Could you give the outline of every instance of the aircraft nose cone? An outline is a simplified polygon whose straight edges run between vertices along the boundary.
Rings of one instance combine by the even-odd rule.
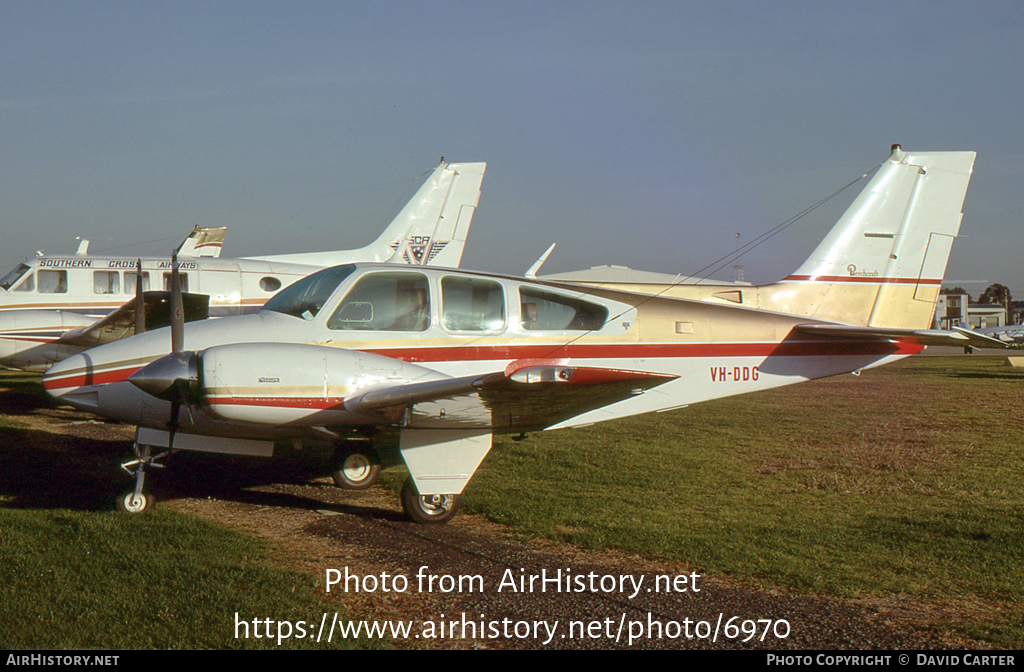
[[[154,361],[136,372],[129,377],[128,381],[143,391],[159,399],[172,400],[175,396],[175,389],[177,381],[193,382],[197,380],[197,371],[196,354],[192,352],[180,352],[169,354]]]

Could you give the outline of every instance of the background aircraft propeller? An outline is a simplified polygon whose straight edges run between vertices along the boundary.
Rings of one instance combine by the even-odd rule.
[[[146,309],[145,305],[141,257],[137,261],[135,296],[135,334],[140,334],[146,332]]]

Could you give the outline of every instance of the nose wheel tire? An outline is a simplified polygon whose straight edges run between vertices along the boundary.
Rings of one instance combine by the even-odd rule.
[[[353,452],[343,457],[340,463],[331,475],[337,487],[350,490],[362,490],[370,487],[378,481],[381,468],[380,464],[370,455],[360,452]]]
[[[402,507],[408,517],[418,524],[445,524],[455,516],[461,504],[461,495],[455,494],[427,495],[420,495],[417,490],[411,476],[406,479],[402,489],[401,496]]]
[[[149,493],[141,493],[137,496],[134,491],[130,491],[117,498],[116,502],[117,510],[124,513],[137,514],[142,513],[152,508],[155,499]]]

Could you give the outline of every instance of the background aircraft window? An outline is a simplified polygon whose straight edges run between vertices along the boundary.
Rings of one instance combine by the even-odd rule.
[[[30,270],[29,266],[25,264],[20,264],[0,280],[0,288],[7,290],[11,288],[24,274]]]
[[[62,270],[58,271],[50,270],[41,270],[37,272],[38,280],[38,293],[56,293],[60,294],[67,293],[68,289],[67,278],[67,272]]]
[[[312,320],[337,288],[355,269],[354,265],[348,264],[324,269],[297,281],[275,295],[264,305],[264,309],[282,313],[308,320]]]
[[[603,306],[577,299],[529,287],[520,287],[522,327],[527,330],[577,330],[586,331],[600,329],[607,320],[608,310]]]
[[[505,324],[505,311],[503,290],[499,283],[487,279],[447,276],[441,280],[442,304],[442,323],[445,329],[452,331],[467,331],[497,333],[503,329]]]
[[[18,292],[30,292],[34,290],[35,286],[35,274],[29,274],[27,278],[13,289]]]
[[[120,292],[120,280],[118,271],[93,271],[94,294],[115,294]]]
[[[427,277],[418,273],[396,272],[392,273],[375,273],[363,276],[345,297],[327,323],[328,328],[340,330],[423,331],[430,326],[429,292]]]
[[[281,288],[281,284],[280,280],[274,277],[267,276],[260,279],[259,283],[261,290],[268,292],[276,292]]]
[[[137,275],[135,271],[124,271],[124,290],[126,294],[134,295],[136,290],[136,279]],[[143,286],[143,291],[150,291],[150,280],[148,272],[142,272]]]
[[[179,272],[181,287],[181,292],[189,292],[188,279],[188,274]],[[163,285],[164,291],[172,291],[171,284],[172,273],[163,273]]]

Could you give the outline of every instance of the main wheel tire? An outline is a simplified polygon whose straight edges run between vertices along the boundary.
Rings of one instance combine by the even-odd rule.
[[[332,477],[337,487],[350,490],[362,490],[370,487],[378,481],[381,470],[381,466],[373,455],[357,451],[349,453],[342,458],[339,465],[332,473]]]
[[[139,514],[151,509],[155,500],[150,494],[144,492],[139,494],[137,499],[133,490],[123,494],[116,499],[116,506],[119,512],[134,514]]]
[[[406,479],[401,492],[401,499],[403,510],[414,522],[421,524],[445,524],[455,516],[461,504],[461,495],[456,494],[434,495],[422,496],[418,492],[411,476]]]

